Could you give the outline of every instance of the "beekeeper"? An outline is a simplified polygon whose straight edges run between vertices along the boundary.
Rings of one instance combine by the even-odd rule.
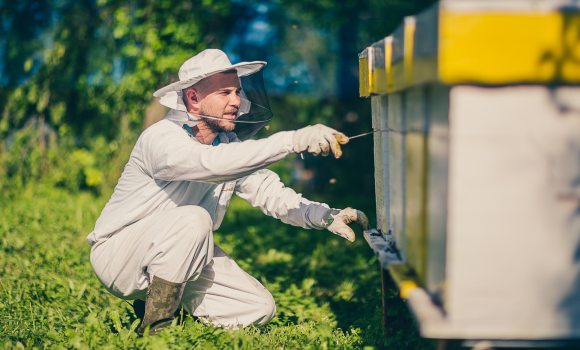
[[[219,228],[231,197],[235,193],[265,213],[289,224],[309,229],[326,229],[351,241],[355,239],[354,231],[346,225],[352,222],[367,227],[366,217],[359,211],[349,208],[343,210],[331,209],[328,205],[310,201],[283,184],[275,173],[264,168],[294,153],[307,152],[326,155],[331,151],[337,159],[341,154],[340,144],[349,142],[344,134],[320,124],[293,131],[282,131],[260,140],[249,140],[272,116],[263,86],[262,73],[265,62],[244,62],[233,65],[221,50],[208,49],[189,59],[179,68],[179,80],[153,93],[161,103],[171,109],[163,120],[146,129],[139,137],[111,198],[103,210],[87,240],[92,247],[90,257],[95,274],[109,292],[122,299],[135,300],[134,308],[142,322],[138,331],[141,335],[149,325],[151,335],[169,325],[178,307],[208,323],[232,327],[267,324],[274,316],[276,310],[273,296],[254,278],[241,269],[222,249],[214,245],[213,232]]]

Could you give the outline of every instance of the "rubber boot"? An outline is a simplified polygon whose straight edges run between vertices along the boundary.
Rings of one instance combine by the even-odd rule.
[[[159,332],[163,329],[171,325],[172,320],[181,300],[185,283],[173,283],[152,275],[150,279],[145,305],[145,312],[140,326],[138,330],[139,336],[142,336],[147,326],[150,327],[149,335],[153,335]]]
[[[133,307],[134,313],[137,319],[143,320],[145,312],[145,301],[141,300],[135,300],[132,305]],[[181,325],[185,320],[188,316],[194,320],[198,320],[198,317],[189,314],[183,307],[179,307],[174,313],[174,317],[178,319],[177,325]]]

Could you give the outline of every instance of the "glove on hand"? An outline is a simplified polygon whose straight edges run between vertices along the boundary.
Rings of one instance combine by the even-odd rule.
[[[343,155],[339,145],[349,143],[349,138],[336,130],[321,124],[316,124],[316,125],[303,128],[295,131],[293,138],[293,148],[295,153],[300,153],[307,151],[316,155],[321,154],[326,157],[331,149],[336,159]]]
[[[357,222],[359,228],[363,231],[370,229],[368,219],[364,213],[358,210],[349,207],[343,210],[331,209],[324,214],[323,219],[328,226],[326,228],[333,233],[342,237],[352,242],[355,240],[355,232],[347,225],[353,222]]]

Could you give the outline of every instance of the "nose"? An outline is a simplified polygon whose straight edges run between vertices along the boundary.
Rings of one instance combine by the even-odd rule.
[[[230,94],[230,105],[234,107],[239,108],[241,104],[241,100],[239,95],[235,91]]]

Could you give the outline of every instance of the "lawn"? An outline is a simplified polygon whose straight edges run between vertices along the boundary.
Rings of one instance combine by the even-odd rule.
[[[73,349],[118,348],[161,349],[165,348],[238,349],[272,348],[279,349],[430,349],[430,343],[418,337],[415,327],[403,301],[392,295],[391,316],[398,321],[388,329],[388,338],[383,333],[379,266],[359,231],[357,241],[352,244],[326,231],[306,230],[286,225],[265,215],[237,197],[233,198],[221,228],[215,234],[215,241],[238,262],[241,267],[261,281],[272,293],[277,303],[277,316],[265,327],[234,331],[206,326],[187,317],[184,323],[165,330],[160,336],[137,339],[135,332],[138,323],[129,303],[110,296],[100,285],[92,270],[89,260],[90,247],[85,240],[110,195],[110,190],[99,194],[93,191],[72,191],[40,184],[28,185],[19,193],[3,194],[0,201],[0,311],[0,348],[64,348]]]

